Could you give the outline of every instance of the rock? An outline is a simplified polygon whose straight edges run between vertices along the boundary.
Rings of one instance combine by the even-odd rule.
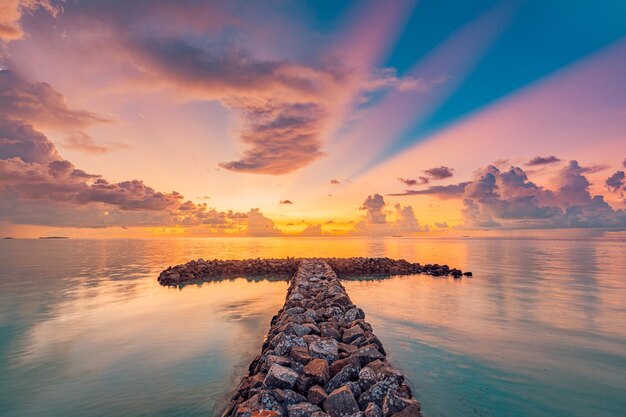
[[[294,387],[295,384],[298,377],[297,373],[291,369],[278,364],[273,364],[270,368],[267,374],[263,383],[264,387],[271,389],[278,388],[286,388],[290,389]]]
[[[327,396],[326,392],[322,387],[318,385],[315,385],[309,389],[307,396],[308,401],[313,404],[317,405],[321,403],[325,400]]]
[[[355,356],[349,356],[342,359],[337,360],[330,365],[329,369],[331,377],[335,376],[338,372],[342,370],[345,366],[350,365],[360,366],[360,359]]]
[[[334,339],[338,341],[341,340],[341,335],[339,332],[331,323],[327,322],[324,322],[320,324],[320,333],[321,337],[326,338],[330,338]]]
[[[334,339],[325,338],[314,342],[310,343],[309,347],[309,351],[311,355],[315,358],[319,358],[324,359],[329,362],[335,361],[338,357],[338,342]]]
[[[344,316],[349,322],[359,319],[364,319],[365,317],[363,310],[357,307],[354,307],[347,311]]]
[[[308,347],[307,347],[296,346],[291,349],[290,353],[290,357],[296,361],[304,365],[306,365],[312,358],[313,357],[309,354]]]
[[[352,342],[356,339],[361,336],[361,337],[365,338],[365,336],[363,330],[360,326],[356,325],[347,329],[343,331],[342,341],[347,344],[351,343]]]
[[[346,383],[346,382],[357,379],[360,371],[360,366],[356,365],[347,365],[340,370],[336,375],[332,377],[328,383],[324,387],[326,392],[330,392],[338,388]]]
[[[399,385],[404,381],[404,377],[401,372],[387,363],[377,359],[376,361],[370,362],[367,366],[363,367],[359,373],[359,379],[360,387],[365,391],[378,382],[382,381],[393,382]]]
[[[412,405],[419,407],[419,403],[415,400],[406,399],[401,396],[393,389],[389,389],[384,399],[383,404],[382,410],[385,417],[391,416],[402,411],[406,408]]]
[[[359,412],[359,407],[349,387],[343,386],[331,392],[323,403],[325,411],[332,417],[340,417]]]
[[[367,417],[383,417],[383,413],[380,407],[374,403],[369,403],[367,407],[365,408],[364,412],[364,416]]]
[[[311,417],[315,413],[322,410],[317,406],[307,402],[303,402],[301,403],[287,406],[288,416],[291,417]]]
[[[354,345],[342,343],[339,343],[338,346],[339,351],[342,352],[342,351],[347,353],[351,355],[353,353],[358,349],[358,347]]]
[[[252,412],[251,417],[281,417],[281,415],[279,412],[271,410],[258,410],[260,411],[256,411]]]
[[[364,409],[371,401],[382,408],[384,399],[387,393],[390,388],[398,388],[398,383],[388,380],[384,380],[378,382],[363,392],[359,398],[359,406]]]
[[[392,415],[392,417],[422,417],[421,410],[420,412],[420,407],[416,405],[411,405],[406,408],[400,412]]]
[[[289,389],[276,389],[272,391],[276,400],[286,405],[288,405],[300,403],[306,401],[306,398],[302,395]]]
[[[324,359],[317,358],[310,361],[304,368],[304,373],[309,376],[312,377],[315,382],[322,385],[326,384],[329,381],[330,377],[328,362]]]
[[[378,351],[375,345],[371,344],[361,347],[354,352],[353,355],[359,358],[361,365],[363,366],[367,364],[372,361],[379,359],[383,359],[384,355]]]

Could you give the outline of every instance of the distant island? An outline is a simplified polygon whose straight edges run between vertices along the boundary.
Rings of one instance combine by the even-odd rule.
[[[39,237],[39,239],[69,239],[69,237],[65,236],[47,236],[43,237]]]
[[[14,239],[16,238],[10,237],[4,237],[3,239],[7,240]]]

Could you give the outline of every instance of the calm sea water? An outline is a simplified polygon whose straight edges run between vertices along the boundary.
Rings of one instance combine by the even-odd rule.
[[[192,259],[303,256],[388,256],[422,262],[446,263],[475,273],[475,278],[459,280],[418,276],[345,282],[352,300],[363,308],[377,335],[383,340],[391,361],[404,370],[427,416],[594,416],[613,417],[626,416],[626,240],[620,239],[561,240],[449,239],[307,239],[235,238],[221,239],[131,240],[0,240],[0,415],[21,417],[178,416],[206,416],[215,415],[259,348],[272,316],[284,302],[286,281],[236,279],[177,289],[159,287],[155,279],[160,269]]]

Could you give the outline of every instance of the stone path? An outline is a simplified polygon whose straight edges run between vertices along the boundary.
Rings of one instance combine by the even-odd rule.
[[[249,366],[249,375],[242,380],[223,413],[222,417],[337,417],[341,416],[382,417],[400,417],[421,416],[419,402],[414,399],[402,373],[387,362],[384,347],[365,320],[364,312],[353,304],[331,266],[323,259],[306,259],[299,262],[297,270],[291,279],[284,306],[272,320],[270,329],[260,353]]]

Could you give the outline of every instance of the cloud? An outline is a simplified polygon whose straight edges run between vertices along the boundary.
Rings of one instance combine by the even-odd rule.
[[[94,124],[111,122],[110,118],[87,111],[70,109],[64,96],[53,88],[50,84],[40,82],[32,83],[24,79],[13,70],[0,70],[0,113],[11,118],[25,120],[38,126],[47,126],[64,129],[75,129],[87,127]]]
[[[29,163],[45,164],[52,161],[61,159],[54,145],[42,134],[36,131],[33,126],[25,122],[11,119],[0,114],[0,160],[5,160],[13,158],[19,158],[22,162]]]
[[[562,160],[554,156],[550,156],[546,157],[537,156],[526,163],[527,166],[533,166],[544,165],[553,164],[561,161]]]
[[[340,181],[336,179],[332,179],[331,178],[330,183],[334,185],[340,184]]]
[[[322,228],[320,224],[311,224],[306,227],[300,234],[301,236],[308,237],[318,237],[323,235],[323,233]]]
[[[622,163],[622,165],[625,169],[626,168],[626,157]]]
[[[463,197],[464,207],[463,213],[467,228],[503,228],[514,229],[537,228],[602,227],[626,227],[626,211],[612,209],[600,195],[592,196],[589,191],[590,183],[583,174],[596,171],[596,168],[581,167],[577,161],[571,161],[559,171],[555,179],[556,187],[553,191],[531,182],[522,168],[514,167],[504,171],[491,165],[480,173],[479,177],[466,186]]]
[[[359,209],[367,211],[366,215],[366,219],[368,223],[375,224],[382,224],[386,223],[386,216],[383,210],[385,204],[383,196],[379,194],[375,194],[367,197],[363,204]]]
[[[438,180],[439,180],[452,177],[454,174],[454,169],[448,167],[442,166],[433,168],[424,171],[427,176],[433,179]]]
[[[114,142],[108,142],[104,144],[97,144],[91,136],[83,132],[72,132],[65,140],[62,144],[63,147],[73,150],[93,154],[102,154],[118,149],[131,149],[130,145]]]
[[[254,208],[249,211],[247,215],[246,233],[251,236],[281,236],[283,233],[277,228],[272,220],[266,217],[262,214],[258,208]]]
[[[224,168],[234,171],[280,175],[291,172],[314,161],[324,155],[320,150],[322,145],[320,136],[321,128],[321,121],[324,117],[324,108],[315,103],[276,103],[266,102],[256,106],[244,108],[239,104],[235,108],[242,112],[245,120],[245,127],[241,130],[240,138],[250,148],[243,153],[241,160],[218,164]]]
[[[407,178],[399,177],[398,180],[406,185],[406,186],[411,187],[418,185],[422,185],[429,184],[431,180],[439,180],[449,178],[454,175],[454,169],[443,166],[433,168],[424,170],[425,176],[419,176],[418,179],[411,178]],[[408,189],[406,194],[392,194],[395,195],[410,195],[417,194],[410,191]],[[426,194],[426,191],[421,193]]]
[[[290,200],[286,199],[287,200],[282,200],[281,199],[280,204],[292,204],[294,203]]]
[[[0,116],[0,219],[19,224],[31,224],[64,227],[86,227],[90,228],[116,226],[128,227],[135,226],[173,226],[200,227],[204,232],[219,233],[246,233],[256,236],[266,235],[275,236],[281,234],[270,219],[263,216],[257,208],[247,213],[228,211],[218,211],[203,204],[185,201],[182,195],[176,192],[160,192],[150,187],[140,180],[111,182],[99,175],[91,174],[77,168],[69,161],[62,158],[47,137],[33,128],[29,123]]]
[[[428,184],[430,180],[429,179],[428,177],[419,176],[417,180],[412,178],[403,178],[401,177],[397,178],[399,181],[410,187],[420,184]]]
[[[386,204],[382,195],[378,194],[374,194],[368,196],[359,209],[367,211],[365,217],[360,221],[355,224],[354,229],[349,232],[349,234],[358,235],[373,235],[380,236],[397,234],[412,233],[423,231],[428,231],[428,227],[421,227],[412,207],[410,206],[402,206],[399,204],[393,205],[394,211],[390,213],[394,216],[394,221],[388,221],[385,210]]]
[[[292,51],[281,56],[280,44],[267,50],[267,37],[275,37],[291,29],[288,24],[274,28],[264,24],[265,9],[251,2],[200,2],[193,0],[170,1],[162,0],[135,0],[131,2],[111,1],[75,1],[63,3],[63,9],[52,22],[42,19],[28,26],[39,46],[55,47],[60,32],[68,35],[58,55],[83,58],[86,67],[100,68],[107,64],[116,70],[109,71],[99,86],[108,89],[164,90],[182,100],[217,101],[232,112],[234,125],[231,130],[242,145],[239,156],[219,163],[222,168],[237,172],[274,175],[288,174],[304,167],[323,157],[323,145],[344,118],[337,116],[349,110],[363,93],[398,91],[423,91],[445,79],[424,80],[410,77],[398,77],[393,68],[371,69],[376,45],[365,45],[356,53],[342,56],[344,49],[328,44],[322,49],[316,42],[306,43],[307,50],[318,48],[304,60],[300,51]],[[379,16],[390,15],[374,28],[368,23],[367,30],[381,42],[396,29],[393,10],[403,7],[371,7]],[[310,34],[319,40],[318,33]]]
[[[626,175],[624,171],[617,171],[610,177],[605,180],[605,184],[610,191],[614,192],[618,192],[626,190],[625,185],[625,181]]]
[[[435,226],[438,228],[448,228],[449,226],[447,222],[435,222]]]
[[[406,190],[402,193],[394,193],[386,194],[389,196],[400,196],[423,195],[431,195],[436,196],[440,198],[452,198],[459,197],[464,193],[466,186],[471,182],[460,182],[462,183],[453,184],[442,186],[430,186],[425,189],[419,190]]]
[[[54,16],[59,9],[48,0],[3,0],[0,3],[0,42],[6,42],[20,39],[24,36],[24,32],[20,24],[20,21],[23,14],[34,11],[39,8],[45,9]]]

